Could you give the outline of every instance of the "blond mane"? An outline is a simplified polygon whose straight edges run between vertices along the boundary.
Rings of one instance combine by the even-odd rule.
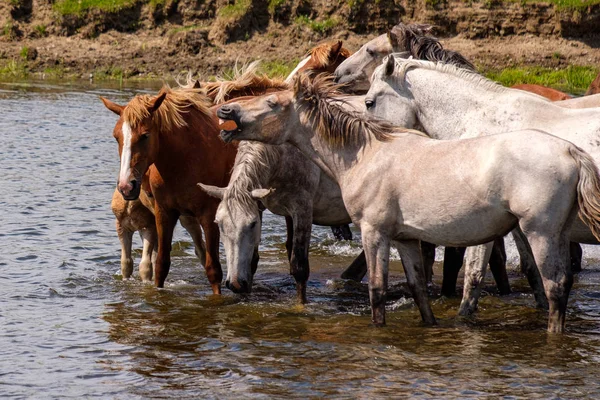
[[[227,204],[229,211],[235,210],[243,212],[257,208],[257,201],[251,195],[252,190],[264,187],[269,178],[268,174],[279,161],[279,153],[274,146],[256,142],[240,141],[230,182],[224,195],[223,201]]]
[[[270,89],[277,90],[284,90],[289,89],[289,85],[282,80],[268,77],[266,75],[257,73],[261,61],[257,60],[247,65],[243,65],[239,68],[237,64],[234,66],[231,80],[224,77],[217,77],[216,81],[212,82],[200,82],[201,89],[213,102],[213,104],[220,104],[226,101],[232,97],[262,95]],[[188,75],[187,83],[183,87],[189,88],[193,86],[197,82]]]
[[[170,132],[177,128],[188,126],[184,115],[192,110],[196,110],[205,115],[210,117],[212,115],[210,111],[210,102],[207,98],[199,89],[185,88],[172,89],[165,85],[159,94],[166,92],[166,96],[160,107],[152,114],[153,123],[156,123],[159,129],[164,132]],[[153,100],[158,96],[142,95],[137,95],[125,107],[122,114],[124,121],[128,122],[133,129],[143,120],[150,117],[149,107],[151,107]]]
[[[371,136],[380,141],[389,141],[395,138],[395,134],[402,133],[409,133],[426,136],[423,132],[395,126],[383,120],[371,117],[365,114],[347,110],[343,107],[346,102],[343,98],[344,94],[340,92],[341,85],[333,83],[332,77],[325,74],[320,74],[312,80],[306,74],[301,74],[296,80],[294,91],[297,104],[305,111],[314,130],[334,148],[341,148],[347,146],[362,146]]]
[[[326,42],[316,46],[309,51],[307,55],[311,56],[318,65],[314,68],[319,69],[326,68],[330,63],[329,57],[330,51],[332,47],[336,42]],[[350,51],[342,47],[338,55],[346,58],[350,57],[351,53]]]
[[[403,59],[395,56],[396,67],[393,75],[402,85],[406,78],[406,73],[411,69],[415,69],[419,68],[436,71],[454,76],[465,80],[485,89],[500,93],[505,92],[507,88],[494,81],[488,79],[474,71],[458,67],[454,65],[441,62],[435,62],[423,60],[412,59]],[[388,59],[387,58],[383,62],[384,66]],[[390,56],[400,55],[397,53]]]

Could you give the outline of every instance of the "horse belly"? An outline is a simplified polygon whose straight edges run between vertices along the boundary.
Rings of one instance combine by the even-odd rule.
[[[514,228],[518,221],[516,217],[504,209],[497,207],[487,207],[478,209],[473,209],[464,213],[451,215],[425,215],[419,220],[407,220],[401,230],[400,239],[417,239],[440,245],[457,247],[464,246],[469,246],[486,243],[498,237],[504,236]]]

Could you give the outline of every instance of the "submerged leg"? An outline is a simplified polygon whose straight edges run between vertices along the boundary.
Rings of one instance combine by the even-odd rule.
[[[570,261],[571,269],[572,273],[580,273],[582,270],[582,264],[583,254],[582,249],[579,243],[574,242],[570,242]]]
[[[426,283],[431,283],[433,275],[433,265],[435,261],[435,251],[436,245],[431,243],[425,242],[421,242],[421,247],[422,257]]]
[[[214,221],[214,214],[210,218],[205,216],[201,221],[201,225],[204,230],[206,241],[206,261],[204,266],[205,268],[207,277],[212,289],[213,294],[221,294],[221,284],[223,277],[222,269],[219,258],[219,230],[218,226]]]
[[[367,272],[367,264],[365,254],[363,250],[352,263],[341,275],[341,279],[346,279],[353,280],[357,282],[361,282]]]
[[[494,242],[490,258],[489,265],[498,289],[499,295],[507,295],[511,293],[510,285],[506,269],[506,264],[507,258],[505,249],[504,238],[497,238]]]
[[[169,210],[165,210],[159,207],[155,207],[155,214],[158,238],[158,251],[154,267],[155,274],[154,278],[156,287],[162,288],[169,272],[171,262],[170,255],[173,233],[176,224],[178,219],[178,215],[176,212]]]
[[[123,279],[129,279],[133,272],[132,244],[133,232],[130,231],[122,227],[122,226],[118,219],[116,222],[116,229],[121,245],[121,272]]]
[[[206,266],[206,247],[203,238],[202,230],[198,221],[195,217],[187,216],[180,216],[179,220],[182,226],[190,235],[194,243],[195,247],[195,254],[199,259],[202,266]]]
[[[429,303],[426,288],[426,283],[423,265],[421,243],[416,240],[408,240],[404,241],[395,241],[394,244],[396,245],[401,257],[407,280],[408,285],[421,314],[423,322],[430,325],[435,325],[436,321]]]
[[[539,268],[542,278],[545,291],[549,305],[548,331],[552,333],[561,333],[564,331],[566,311],[568,299],[573,280],[573,276],[569,267],[568,250],[569,244],[564,234],[561,238],[556,239],[535,233],[528,233],[527,238],[530,244],[536,263]]]
[[[309,277],[310,271],[308,255],[312,225],[312,209],[308,210],[305,209],[293,217],[293,240],[290,261],[290,273],[296,281],[297,295],[299,302],[303,304],[307,303],[306,290],[307,282]]]
[[[517,227],[511,232],[513,236],[519,254],[521,270],[527,277],[529,284],[533,291],[537,307],[543,309],[548,309],[548,302],[546,297],[543,283],[530,246],[525,236],[519,227]]]
[[[350,229],[349,225],[345,224],[346,225],[332,226],[331,225],[331,229],[334,236],[337,240],[352,240],[352,233]]]
[[[478,299],[479,299],[493,245],[493,241],[483,245],[467,247],[467,252],[463,292],[463,296],[459,310],[459,315],[465,316],[473,313],[477,308]]]
[[[443,279],[441,292],[443,296],[451,297],[456,295],[456,288],[458,276],[463,264],[464,256],[466,248],[462,247],[446,247],[444,252],[443,275]]]
[[[372,321],[374,325],[379,326],[385,325],[385,306],[388,282],[389,255],[390,245],[389,239],[373,228],[367,227],[365,223],[361,228],[363,247],[368,265],[369,279],[369,294],[372,313]]]
[[[139,271],[140,277],[144,282],[148,282],[152,280],[153,276],[153,265],[152,258],[157,242],[157,235],[155,229],[144,229],[139,232],[143,242],[143,250],[142,257],[141,261],[139,265]]]

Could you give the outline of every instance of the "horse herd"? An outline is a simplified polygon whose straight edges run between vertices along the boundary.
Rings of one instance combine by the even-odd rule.
[[[503,237],[511,232],[538,306],[549,310],[548,331],[563,332],[569,291],[581,263],[580,243],[599,244],[600,232],[600,107],[600,75],[586,97],[555,101],[522,90],[503,87],[479,75],[472,64],[459,54],[443,48],[426,24],[399,24],[351,54],[337,41],[316,46],[284,82],[256,74],[256,62],[229,81],[203,82],[191,80],[175,89],[163,88],[156,96],[137,95],[124,107],[102,97],[104,105],[119,116],[113,134],[118,144],[121,165],[112,205],[122,246],[121,269],[124,279],[133,275],[132,236],[138,230],[143,238],[143,253],[139,268],[140,278],[162,288],[169,272],[171,243],[177,220],[189,232],[214,293],[219,295],[223,276],[219,259],[219,240],[223,240],[227,263],[226,287],[238,293],[250,293],[258,263],[263,209],[285,217],[287,232],[286,251],[300,302],[307,302],[308,254],[312,224],[331,226],[339,236],[349,238],[348,223],[353,222],[361,229],[363,252],[341,276],[360,281],[367,272],[373,324],[384,325],[390,245],[398,249],[410,289],[425,323],[436,324],[426,290],[431,274],[435,245],[445,246],[442,294],[453,295],[466,252],[464,291],[459,313],[465,315],[475,312],[488,262],[501,294],[511,292],[506,272]]]

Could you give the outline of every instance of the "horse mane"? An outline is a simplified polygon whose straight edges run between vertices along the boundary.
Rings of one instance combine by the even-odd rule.
[[[396,67],[393,75],[401,82],[404,82],[406,78],[406,73],[411,69],[419,68],[436,71],[452,75],[470,82],[485,89],[500,93],[509,89],[494,81],[490,80],[474,71],[458,67],[458,66],[441,62],[433,62],[425,60],[395,58]],[[387,61],[387,57],[383,63],[384,65]]]
[[[400,23],[393,27],[391,31],[399,38],[400,42],[399,44],[415,58],[423,60],[438,61],[451,64],[474,71],[476,70],[475,66],[459,53],[450,50],[446,50],[436,37],[426,35],[434,28],[430,25],[418,24],[407,24]]]
[[[234,210],[243,211],[253,207],[257,207],[256,199],[251,196],[252,190],[264,187],[263,182],[269,177],[265,172],[271,171],[273,165],[279,162],[279,153],[274,146],[258,142],[240,141],[231,178],[223,199],[226,203],[229,210]]]
[[[329,64],[329,52],[331,48],[335,42],[325,42],[316,46],[310,50],[307,54],[307,56],[311,56],[317,64],[314,68],[319,69],[326,68]],[[342,46],[338,54],[346,58],[351,57],[351,52]]]
[[[297,104],[307,112],[308,119],[315,131],[334,148],[341,148],[347,146],[359,146],[364,145],[368,138],[364,133],[371,135],[380,141],[389,141],[395,138],[396,133],[407,132],[427,136],[421,132],[395,126],[383,120],[342,108],[347,103],[343,98],[344,94],[339,90],[344,86],[333,82],[333,78],[327,74],[319,74],[312,81],[306,74],[302,74],[295,80],[294,94]]]
[[[155,111],[151,115],[149,111],[152,101],[158,96],[145,95],[136,95],[125,107],[122,114],[124,121],[128,122],[133,129],[143,120],[151,116],[153,121],[162,132],[170,132],[177,128],[181,128],[188,125],[184,117],[185,114],[192,110],[196,110],[208,117],[212,115],[210,109],[211,104],[207,97],[198,89],[190,88],[181,88],[173,89],[164,85],[160,92],[166,92],[166,96],[160,107]]]
[[[258,68],[261,61],[257,60],[249,64],[238,67],[236,63],[233,69],[232,79],[227,79],[223,77],[217,77],[216,81],[212,82],[200,82],[201,90],[216,104],[220,104],[235,97],[261,95],[270,89],[279,91],[289,89],[289,85],[282,80],[278,79],[273,79],[263,74],[258,74]],[[187,83],[183,87],[193,87],[196,82],[188,75]]]

